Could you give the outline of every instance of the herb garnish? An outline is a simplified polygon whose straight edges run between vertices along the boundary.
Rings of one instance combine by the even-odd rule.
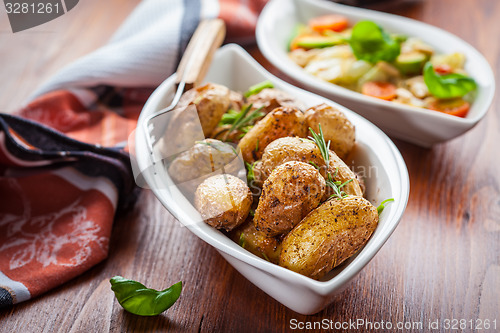
[[[245,162],[245,164],[248,170],[247,175],[247,181],[250,185],[255,179],[254,168],[254,166],[256,162],[252,163]]]
[[[474,79],[465,75],[457,73],[453,73],[442,75],[436,73],[431,63],[427,62],[424,67],[423,73],[424,75],[424,81],[430,93],[434,96],[441,99],[445,99],[461,97],[477,88],[477,85]]]
[[[219,124],[220,125],[232,125],[227,131],[224,137],[223,141],[227,140],[228,135],[234,131],[241,131],[245,133],[249,131],[254,124],[255,120],[266,115],[260,110],[264,107],[261,107],[251,112],[250,111],[253,105],[254,104],[250,104],[242,107],[241,111],[230,110],[224,114]]]
[[[310,126],[309,129],[312,135],[312,138],[310,135],[309,139],[310,139],[316,144],[320,151],[325,162],[326,167],[328,170],[329,162],[329,152],[330,142],[329,140],[327,144],[325,141],[322,129],[321,124],[319,124],[319,134],[316,134]]]
[[[387,199],[381,202],[379,206],[377,208],[378,215],[380,215],[384,209],[385,208],[385,204],[389,202],[394,202],[394,198],[390,198],[388,199]]]
[[[391,62],[395,60],[400,53],[400,43],[383,30],[379,25],[371,21],[359,21],[353,28],[351,36],[348,42],[354,54],[358,60],[364,60],[373,64],[379,61],[384,61]]]
[[[261,82],[250,87],[247,92],[244,93],[244,97],[247,98],[258,93],[264,89],[269,88],[274,88],[274,86],[272,82],[268,80]]]
[[[159,291],[145,287],[143,284],[133,280],[126,279],[120,276],[116,276],[110,279],[112,289],[120,305],[127,311],[133,314],[143,316],[156,316],[168,309],[175,303],[181,294],[182,286],[182,281],[175,284],[165,290]]]
[[[350,179],[342,183],[339,181],[334,181],[334,177],[336,177],[338,172],[338,168],[337,167],[333,176],[328,170],[330,159],[329,152],[330,142],[329,140],[327,144],[325,141],[322,129],[319,123],[319,134],[315,133],[313,129],[309,127],[309,129],[313,137],[309,137],[316,145],[320,151],[323,158],[325,162],[326,170],[326,185],[333,189],[333,194],[329,197],[335,197],[338,199],[342,199],[348,196],[342,189],[342,188],[354,179]],[[311,164],[319,170],[319,167],[312,162],[308,162]]]
[[[241,233],[239,238],[239,242],[238,243],[240,247],[245,248],[246,243],[244,235],[244,233]]]

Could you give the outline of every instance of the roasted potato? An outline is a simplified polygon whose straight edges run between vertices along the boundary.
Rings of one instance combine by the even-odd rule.
[[[240,246],[254,254],[273,263],[278,264],[281,247],[279,240],[274,237],[266,237],[266,235],[256,229],[251,219],[249,221],[231,232],[231,239],[240,245]]]
[[[221,141],[212,139],[206,139],[196,143],[193,147],[177,156],[169,165],[168,171],[173,180],[177,183],[179,183],[198,178],[224,168],[223,173],[232,173],[237,171],[232,163],[237,157],[237,151],[230,145]]]
[[[168,166],[168,171],[170,176],[188,199],[192,199],[196,188],[207,178],[217,173],[225,173],[237,175],[243,167],[243,163],[237,154],[236,150],[229,144],[213,139],[206,139],[198,142],[188,150],[182,153],[173,160]]]
[[[356,174],[345,164],[343,160],[338,157],[333,151],[330,151],[330,158],[329,172],[332,176],[335,181],[339,181],[343,183],[352,179],[352,180],[340,189],[346,193],[346,194],[356,196],[363,196],[363,191],[360,185],[360,181]],[[332,193],[330,187],[327,192],[328,198]]]
[[[286,233],[301,221],[308,213],[319,205],[325,192],[326,185],[323,177],[316,168],[309,164],[295,161],[291,161],[283,164],[274,169],[263,185],[263,190],[255,213],[254,222],[256,229],[264,233],[267,237],[271,237]]]
[[[326,178],[325,163],[320,151],[314,142],[308,139],[293,137],[286,137],[275,140],[266,147],[262,156],[262,172],[261,181],[266,179],[269,174],[277,167],[282,164],[291,161],[298,161],[308,163],[319,168],[322,175]],[[363,194],[359,181],[355,174],[334,152],[330,151],[329,157],[330,161],[328,171],[332,176],[335,181],[341,181],[342,184],[352,178],[353,180],[345,185],[342,189],[346,194],[353,195],[362,196]],[[332,189],[328,187],[323,199],[326,200],[332,193]]]
[[[319,124],[321,124],[322,131],[326,142],[331,141],[330,147],[341,159],[345,159],[353,148],[355,143],[355,127],[340,110],[326,104],[319,104],[321,105],[314,106],[306,110],[305,115],[307,125],[317,133],[319,133]]]
[[[251,163],[261,158],[264,150],[270,143],[279,138],[289,136],[297,136],[302,137],[306,135],[306,128],[304,116],[302,112],[296,109],[285,107],[280,107],[272,111],[256,124],[240,141],[238,145],[241,150],[243,158],[246,162]]]
[[[253,108],[256,109],[262,107],[261,112],[268,113],[279,107],[289,107],[294,108],[299,110],[303,110],[304,108],[303,104],[298,101],[293,97],[287,93],[283,91],[277,89],[271,88],[267,88],[262,90],[258,93],[250,96],[247,99],[247,104],[253,104]]]
[[[265,148],[262,157],[262,165],[261,169],[265,180],[275,168],[284,163],[291,161],[297,161],[311,164],[319,167],[324,177],[325,175],[325,163],[320,151],[314,142],[308,139],[296,137],[284,137],[275,140]]]
[[[377,209],[363,197],[350,196],[343,199],[332,199],[325,202],[302,220],[285,238],[282,243],[279,265],[314,279],[319,280],[332,269],[357,252],[368,240],[378,224],[378,216]]]
[[[211,133],[217,126],[222,116],[228,109],[231,103],[230,95],[230,91],[227,87],[217,84],[209,83],[207,84],[190,90],[183,94],[176,108],[180,110],[174,117],[167,128],[169,134],[169,138],[174,138],[178,135],[181,139],[186,136],[186,125],[191,127],[197,124],[197,120],[193,122],[191,119],[184,119],[185,115],[182,110],[193,104],[196,108],[200,123],[205,137],[210,137]]]
[[[252,204],[252,195],[248,187],[245,182],[238,178],[228,174],[223,174],[210,177],[200,184],[196,190],[194,202],[197,209],[206,223],[218,229],[222,229],[229,231],[235,228],[244,222],[248,215]]]
[[[231,90],[230,91],[229,97],[230,101],[230,108],[234,109],[235,110],[240,110],[241,108],[245,103],[243,94],[240,94],[242,93]]]

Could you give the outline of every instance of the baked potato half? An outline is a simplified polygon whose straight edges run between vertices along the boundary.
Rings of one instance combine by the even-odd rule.
[[[378,216],[377,209],[366,199],[356,196],[350,196],[343,199],[332,199],[327,201],[307,215],[285,238],[282,243],[279,265],[314,279],[319,280],[326,274],[358,251],[368,240],[378,224]]]
[[[298,161],[311,164],[319,169],[324,178],[326,177],[325,166],[325,162],[317,145],[312,140],[295,137],[286,137],[275,140],[266,147],[262,156],[261,177],[261,181],[267,178],[275,168],[284,163],[291,161]],[[341,189],[347,194],[350,195],[362,196],[363,192],[360,186],[360,182],[356,175],[334,152],[330,151],[329,157],[330,161],[328,171],[334,180],[343,183],[351,179],[353,179]],[[326,200],[329,196],[333,194],[332,189],[328,187],[323,200]]]
[[[196,142],[189,150],[185,151],[175,158],[168,166],[168,171],[173,180],[177,183],[181,183],[204,176],[209,175],[214,172],[219,171],[222,173],[235,173],[238,171],[234,162],[237,162],[237,152],[231,145],[214,139],[207,139]]]
[[[205,137],[210,137],[213,131],[217,126],[223,115],[229,108],[232,103],[231,98],[235,98],[227,87],[218,84],[208,83],[209,84],[194,88],[184,93],[176,106],[176,110],[181,110],[174,115],[172,120],[167,128],[169,132],[169,138],[174,138],[178,136],[185,139],[187,127],[191,127],[198,124],[198,120],[184,119],[186,116],[182,110],[193,104],[196,108],[198,117]]]
[[[345,159],[349,154],[353,148],[355,143],[355,127],[347,118],[343,112],[333,107],[323,103],[312,107],[306,110],[305,115],[307,125],[317,133],[319,133],[319,125],[321,125],[325,141],[326,142],[330,141],[330,147],[341,159]]]
[[[200,184],[196,190],[194,199],[195,207],[200,213],[206,223],[218,229],[223,229],[229,232],[243,223],[248,215],[253,201],[251,192],[245,182],[238,178],[228,174],[223,174],[210,177]]]
[[[255,212],[254,221],[256,229],[262,232],[268,237],[272,237],[289,232],[296,225],[312,210],[319,205],[325,192],[326,185],[323,177],[316,168],[309,164],[295,161],[291,161],[283,164],[274,169],[263,185],[262,194]]]
[[[240,141],[238,145],[241,150],[243,158],[246,162],[251,163],[260,159],[267,145],[279,138],[289,136],[295,136],[304,137],[307,132],[304,116],[302,112],[296,109],[287,107],[281,107],[275,109],[269,113],[252,128],[248,132]]]

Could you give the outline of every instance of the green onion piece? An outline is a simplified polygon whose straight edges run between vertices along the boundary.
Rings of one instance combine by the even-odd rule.
[[[379,206],[377,207],[378,215],[380,215],[384,209],[385,208],[385,204],[389,202],[394,202],[394,198],[390,198],[388,199],[387,199],[381,202]]]
[[[274,87],[273,83],[268,80],[264,81],[255,85],[251,86],[248,91],[244,93],[244,97],[248,98],[248,97],[258,93],[264,89],[269,88],[274,88]]]

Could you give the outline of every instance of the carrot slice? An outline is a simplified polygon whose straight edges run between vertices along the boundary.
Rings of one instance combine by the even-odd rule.
[[[312,29],[321,33],[326,30],[330,30],[338,32],[342,31],[347,28],[349,23],[347,18],[343,16],[334,14],[325,15],[313,18],[309,21],[309,25]]]
[[[442,64],[435,66],[434,69],[437,73],[441,75],[450,74],[452,72],[452,68],[449,65],[445,64]]]
[[[469,103],[461,98],[454,98],[456,99],[439,100],[433,101],[428,107],[429,109],[445,113],[451,115],[464,118],[467,114],[470,108],[470,103]]]
[[[376,81],[371,81],[363,84],[362,89],[363,94],[381,99],[390,101],[396,97],[396,86],[388,82]]]

